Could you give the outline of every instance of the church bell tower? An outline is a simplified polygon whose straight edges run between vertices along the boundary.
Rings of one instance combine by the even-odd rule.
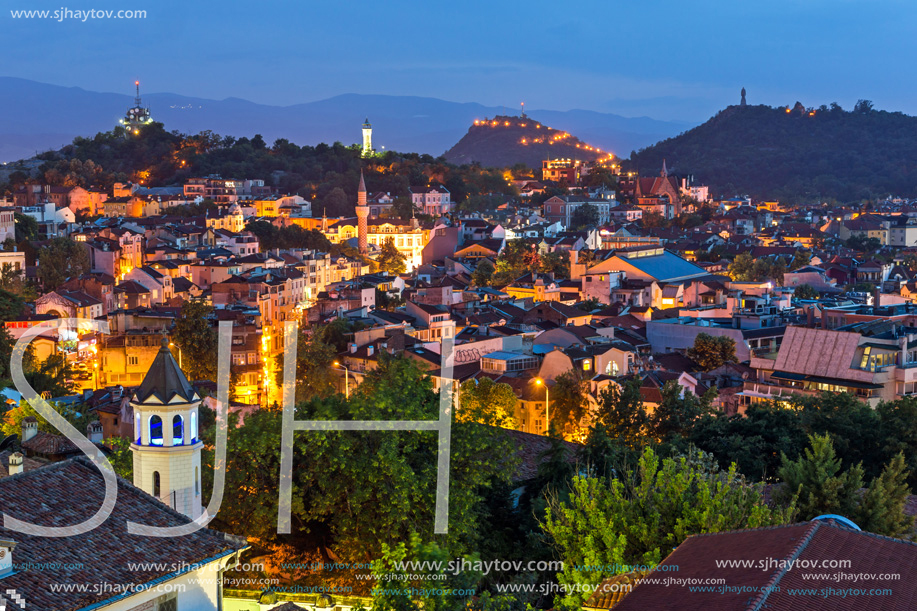
[[[169,350],[167,338],[163,337],[162,345],[144,379],[130,401],[134,420],[132,445],[134,485],[192,519],[198,518],[202,513],[201,476],[201,450],[203,445],[199,437],[199,409],[201,399],[180,368]]]

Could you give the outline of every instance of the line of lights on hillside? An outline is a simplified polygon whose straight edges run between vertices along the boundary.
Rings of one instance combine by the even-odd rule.
[[[549,127],[545,128],[556,132],[552,137],[544,136],[531,139],[524,137],[519,140],[520,144],[527,146],[530,144],[542,144],[547,143],[551,145],[573,137],[567,132],[560,132]],[[488,120],[474,120],[473,125],[481,127],[512,127],[514,122],[506,121]],[[583,143],[576,143],[575,147],[582,150],[598,153],[604,153],[602,149]],[[608,153],[598,161],[609,161],[614,158],[614,154]],[[541,124],[535,122],[534,126],[537,130],[542,128]],[[529,124],[523,122],[516,126],[524,128]]]

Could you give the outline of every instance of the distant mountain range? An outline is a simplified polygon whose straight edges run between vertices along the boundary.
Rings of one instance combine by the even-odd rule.
[[[472,103],[457,103],[432,98],[397,96],[346,94],[323,100],[289,106],[270,106],[235,98],[212,100],[167,93],[143,95],[143,103],[150,107],[154,120],[163,122],[167,130],[193,134],[207,130],[223,135],[249,136],[259,133],[270,143],[281,137],[300,145],[340,141],[346,144],[360,142],[361,124],[367,116],[374,127],[374,147],[440,155],[460,140],[474,120],[506,113],[505,109]],[[0,162],[33,157],[38,152],[59,148],[79,136],[91,137],[98,132],[110,130],[133,103],[133,96],[89,91],[74,87],[64,87],[11,77],[0,77],[0,116],[5,117],[0,130]],[[532,119],[579,136],[592,145],[626,158],[631,152],[688,129],[693,124],[647,118],[627,118],[612,114],[580,110],[563,111],[533,110],[526,112]]]
[[[725,195],[749,195],[758,199],[780,199],[795,203],[836,200],[842,203],[875,199],[890,194],[908,197],[917,197],[917,118],[900,113],[875,110],[869,102],[862,101],[850,112],[835,105],[807,109],[798,103],[793,107],[729,106],[700,126],[638,152],[631,159],[632,164],[641,174],[652,175],[658,172],[664,160],[671,173],[694,175],[698,182],[710,185],[717,193]]]

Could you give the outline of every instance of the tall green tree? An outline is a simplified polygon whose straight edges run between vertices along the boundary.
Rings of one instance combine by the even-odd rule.
[[[396,246],[393,238],[388,238],[384,242],[376,259],[379,269],[394,275],[400,274],[406,271],[406,256],[398,250]]]
[[[689,535],[782,524],[792,520],[794,508],[772,509],[766,504],[760,487],[748,484],[733,466],[722,472],[710,457],[695,451],[686,455],[661,460],[652,449],[646,447],[635,469],[617,469],[618,477],[610,479],[577,475],[573,478],[572,489],[567,500],[555,495],[551,497],[542,525],[564,565],[564,570],[556,576],[560,584],[569,586],[569,595],[554,603],[561,609],[578,610],[588,595],[582,592],[584,584],[598,585],[609,573],[589,567],[603,567],[657,564]]]
[[[44,289],[49,292],[55,290],[68,279],[77,277],[91,270],[88,248],[84,243],[77,242],[67,238],[61,237],[52,239],[48,244],[40,249],[38,253],[38,276]]]
[[[796,497],[800,519],[807,520],[823,514],[834,513],[852,517],[857,509],[860,489],[863,485],[863,471],[861,466],[857,465],[846,471],[842,471],[840,459],[836,455],[830,435],[809,435],[810,445],[798,459],[792,461],[783,456],[779,476],[785,486],[775,492],[775,497],[781,500]]]
[[[518,400],[511,386],[504,382],[494,382],[491,378],[484,377],[480,379],[470,379],[460,385],[459,404],[456,416],[458,420],[474,422],[507,428],[515,428],[515,411]]]
[[[560,433],[571,434],[576,433],[582,419],[586,416],[588,409],[589,382],[579,369],[573,368],[557,376],[550,390],[550,424],[552,429]]]
[[[571,216],[571,224],[570,229],[574,231],[579,231],[592,228],[597,228],[599,223],[600,218],[598,208],[592,204],[588,202],[576,208]]]
[[[686,351],[686,355],[698,364],[705,371],[710,371],[728,363],[737,362],[736,349],[736,343],[734,339],[728,336],[715,336],[705,333],[699,333],[695,338],[693,346]]]
[[[599,396],[598,419],[608,436],[631,448],[637,447],[643,443],[649,433],[651,419],[644,405],[638,377],[627,381],[620,385],[611,383]]]
[[[172,341],[177,348],[174,353],[181,362],[181,367],[190,381],[205,380],[215,381],[217,376],[217,357],[218,339],[216,331],[210,322],[213,308],[200,299],[194,299],[183,303],[172,333]]]
[[[476,287],[484,287],[489,286],[495,271],[494,265],[487,259],[482,259],[477,265],[472,275],[472,281]]]

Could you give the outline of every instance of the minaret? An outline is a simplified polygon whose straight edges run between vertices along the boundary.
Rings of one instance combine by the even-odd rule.
[[[362,127],[363,141],[362,156],[367,157],[373,154],[372,141],[372,127],[367,118],[366,118]]]
[[[133,411],[134,427],[132,444],[134,485],[157,498],[177,511],[194,520],[202,514],[201,477],[201,450],[203,445],[199,438],[199,408],[201,399],[176,362],[168,346],[168,339],[163,336],[162,345],[145,377],[129,403]]]
[[[358,220],[358,241],[360,253],[365,255],[368,251],[368,237],[367,239],[368,230],[367,221],[369,213],[369,208],[367,205],[367,197],[365,183],[363,173],[361,169],[361,176],[358,191],[358,201],[355,209]]]

